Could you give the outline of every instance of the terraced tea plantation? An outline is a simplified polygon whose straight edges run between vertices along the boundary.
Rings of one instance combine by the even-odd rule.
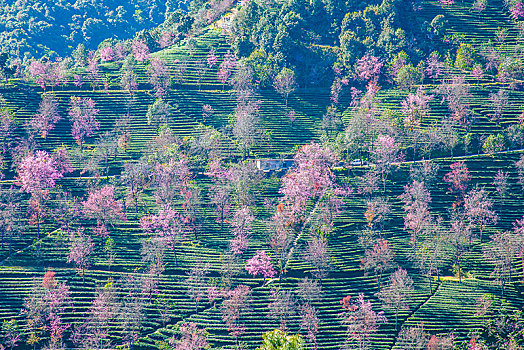
[[[423,1],[411,4],[428,27],[437,28],[435,17],[444,16],[443,33],[429,32],[427,40],[456,56],[431,55],[417,62],[405,60],[396,68],[367,52],[352,68],[354,73],[334,73],[335,84],[299,84],[282,69],[271,86],[258,86],[260,72],[235,57],[232,29],[223,23],[248,5],[239,5],[193,35],[157,51],[139,55],[136,43],[126,59],[103,59],[100,52],[92,53],[89,65],[69,65],[57,82],[29,70],[26,77],[7,78],[0,89],[1,184],[0,201],[0,292],[1,348],[178,349],[292,349],[263,344],[263,334],[278,329],[293,336],[299,349],[519,349],[524,346],[524,123],[522,81],[513,61],[522,60],[523,25],[510,16],[516,4]],[[316,44],[320,48],[336,52],[342,48]],[[378,69],[364,68],[368,59]]]

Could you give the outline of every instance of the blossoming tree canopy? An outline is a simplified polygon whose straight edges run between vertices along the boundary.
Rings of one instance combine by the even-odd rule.
[[[31,194],[40,193],[55,187],[57,180],[63,177],[63,175],[58,169],[58,164],[51,158],[47,152],[43,151],[36,151],[35,154],[30,154],[24,157],[20,163],[17,170],[17,183],[21,186],[21,190]]]
[[[94,136],[95,131],[99,130],[100,124],[96,118],[100,110],[95,108],[95,102],[90,98],[82,98],[74,96],[71,96],[70,102],[70,106],[68,110],[69,116],[73,120],[72,131],[72,136],[81,147],[86,137]]]
[[[266,278],[270,278],[275,276],[276,272],[273,267],[271,263],[271,258],[263,251],[257,251],[256,255],[249,259],[246,264],[245,268],[250,274],[254,276],[258,275],[262,275]]]

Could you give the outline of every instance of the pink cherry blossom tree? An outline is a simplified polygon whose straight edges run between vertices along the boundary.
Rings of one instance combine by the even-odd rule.
[[[402,327],[402,328],[399,334],[398,343],[405,349],[413,349],[411,350],[421,349],[419,350],[425,349],[427,344],[429,340],[429,335],[425,332],[422,324],[416,324],[418,325],[407,327]]]
[[[155,188],[154,195],[159,206],[160,205],[170,205],[174,199],[180,196],[184,187],[191,181],[191,172],[188,165],[188,160],[184,157],[177,159],[171,159],[167,162],[160,163],[156,165],[154,170]]]
[[[127,194],[127,198],[134,204],[136,215],[138,212],[138,204],[140,200],[142,194],[147,187],[149,182],[152,176],[151,167],[149,163],[142,159],[135,162],[128,162],[124,164],[124,170],[121,177],[122,181],[126,187]]]
[[[119,304],[117,298],[117,291],[112,280],[109,280],[106,284],[97,288],[95,295],[95,297],[90,306],[87,317],[82,328],[81,343],[85,348],[104,349],[111,347],[110,331],[111,327],[111,323],[115,321],[118,315],[118,310]]]
[[[30,154],[26,155],[21,161],[17,169],[17,184],[21,185],[21,190],[34,195],[42,195],[56,186],[56,180],[62,178],[63,174],[58,169],[58,165],[46,151],[36,151],[34,155]]]
[[[125,215],[123,212],[123,206],[121,202],[115,199],[115,187],[112,185],[108,185],[98,189],[92,190],[89,194],[87,198],[83,203],[83,212],[87,218],[97,220],[97,226],[96,230],[102,237],[106,237],[108,233],[107,229],[107,225],[113,223],[117,220],[125,220]]]
[[[493,202],[484,188],[470,190],[464,198],[464,205],[465,215],[472,226],[479,226],[479,238],[482,243],[482,236],[485,226],[491,224],[496,224],[498,220],[498,216],[493,209]]]
[[[452,113],[452,119],[459,122],[460,124],[468,129],[471,123],[471,112],[469,102],[470,98],[471,100],[470,85],[465,80],[465,76],[453,76],[450,82],[444,83],[437,90],[443,95],[443,99],[447,102],[448,107]]]
[[[361,292],[357,299],[353,301],[349,295],[343,298],[340,302],[344,308],[344,312],[341,314],[342,322],[347,327],[345,345],[351,348],[363,350],[364,349],[370,349],[371,338],[378,330],[381,323],[385,323],[387,320],[383,313],[384,312],[375,312],[372,308],[371,302],[365,300],[363,295]]]
[[[415,94],[409,93],[405,100],[401,102],[402,112],[405,117],[404,124],[408,130],[412,132],[419,127],[420,127],[420,123],[424,117],[426,117],[429,111],[428,103],[433,99],[433,95],[426,95],[422,88],[418,88]],[[416,138],[413,139],[416,141]]]
[[[312,273],[314,277],[321,279],[325,277],[328,273],[329,266],[330,261],[328,249],[328,242],[327,238],[323,235],[312,235],[311,240],[307,243],[305,253],[304,260],[310,264],[315,268]]]
[[[228,331],[231,336],[235,337],[237,344],[240,336],[245,332],[245,328],[242,322],[242,317],[249,308],[249,304],[251,293],[251,289],[245,285],[240,285],[233,289],[225,290],[223,294],[224,299],[220,307],[220,310],[222,315],[222,319],[228,327]]]
[[[186,235],[187,229],[185,224],[179,213],[177,212],[167,205],[164,205],[159,208],[158,214],[143,216],[140,220],[140,226],[143,231],[153,236],[154,239],[159,240],[162,244],[171,248],[174,254],[175,262],[175,266],[179,265],[176,252],[176,246],[180,241]]]
[[[394,310],[395,314],[395,329],[397,329],[399,311],[403,309],[409,309],[408,299],[413,290],[413,280],[408,275],[406,270],[399,268],[390,277],[388,283],[378,295],[379,299],[383,302],[386,307]]]
[[[161,274],[164,272],[165,268],[162,256],[157,261],[153,261],[145,270],[140,282],[141,286],[141,294],[145,297],[151,302],[153,295],[157,295],[159,292],[158,288]]]
[[[215,112],[211,105],[207,104],[204,104],[202,110],[202,116],[204,123],[210,118],[213,116]]]
[[[495,278],[495,282],[501,287],[501,294],[504,295],[506,284],[511,282],[513,275],[515,258],[518,258],[519,237],[511,232],[505,232],[503,233],[497,233],[491,236],[490,239],[489,245],[483,249],[483,256],[489,260],[494,267],[494,269],[490,276]]]
[[[312,345],[314,349],[318,349],[317,336],[320,323],[320,319],[318,317],[318,311],[313,305],[313,301],[319,300],[322,296],[322,290],[319,283],[317,281],[311,280],[306,277],[299,282],[297,293],[300,297],[302,302],[298,312],[301,319],[300,325],[300,329],[307,331],[306,337]]]
[[[99,85],[99,82],[101,78],[100,73],[100,69],[99,65],[98,58],[93,51],[90,51],[89,54],[87,70],[88,75],[88,79],[94,92]]]
[[[453,193],[457,193],[459,195],[464,196],[466,190],[469,182],[471,179],[471,175],[465,163],[463,162],[457,162],[450,165],[451,172],[447,173],[444,178],[444,181],[450,184],[452,186],[448,189]]]
[[[99,110],[95,108],[95,102],[90,98],[82,98],[71,95],[70,106],[68,109],[68,113],[73,122],[72,129],[72,136],[80,146],[81,150],[83,150],[83,145],[85,138],[93,135],[100,128],[100,124],[95,117],[99,114]]]
[[[343,78],[336,76],[331,86],[331,92],[330,99],[334,104],[338,104],[339,102],[339,98],[344,86],[346,86],[349,84],[349,80],[347,78]]]
[[[385,197],[377,197],[377,198],[366,200],[367,209],[364,214],[367,222],[367,226],[372,230],[376,229],[375,225],[379,227],[381,233],[385,222],[389,221],[389,215],[391,212],[391,205]]]
[[[175,34],[170,30],[166,30],[161,33],[159,38],[157,41],[161,48],[165,48],[173,45],[175,41]]]
[[[431,196],[429,192],[425,187],[424,182],[414,181],[409,185],[404,187],[405,192],[399,197],[404,203],[404,209],[406,213],[404,220],[404,229],[412,231],[410,243],[415,251],[417,249],[418,242],[424,230],[431,222],[431,215],[429,211],[429,204],[431,201]]]
[[[262,179],[261,171],[256,167],[255,162],[246,160],[231,165],[227,170],[226,177],[230,184],[232,192],[232,197],[235,204],[239,207],[241,207],[253,205],[258,193],[257,190]]]
[[[298,215],[303,213],[308,200],[315,198],[319,198],[334,187],[335,176],[330,169],[337,159],[334,154],[329,148],[316,144],[310,144],[302,147],[297,153],[294,158],[297,167],[285,175],[280,193],[284,195],[283,201],[289,204],[292,215]]]
[[[311,304],[316,301],[320,300],[323,296],[322,287],[319,281],[310,279],[308,277],[304,277],[298,284],[297,289],[297,294],[301,299],[303,303]]]
[[[173,63],[174,66],[173,71],[174,79],[177,84],[183,84],[185,80],[185,76],[184,75],[188,67],[188,61],[186,60],[181,61],[177,58]]]
[[[394,255],[392,250],[387,240],[383,239],[378,239],[373,245],[372,249],[367,249],[365,252],[365,256],[361,262],[361,267],[366,273],[371,270],[374,272],[376,279],[379,292],[381,288],[382,275],[393,268],[394,260],[393,262]]]
[[[320,322],[317,309],[313,306],[309,304],[304,304],[299,307],[299,315],[301,319],[300,328],[301,330],[305,330],[307,332],[306,337],[312,345],[313,349],[318,349],[317,338]]]
[[[268,315],[270,318],[275,319],[279,321],[281,330],[285,330],[290,319],[296,312],[296,306],[295,299],[293,295],[292,291],[281,288],[271,288],[271,301],[268,305],[269,312]]]
[[[210,69],[214,67],[218,62],[218,58],[215,53],[215,50],[212,48],[209,52],[206,58],[207,58],[207,65]]]
[[[198,328],[196,324],[191,322],[183,322],[178,328],[180,334],[180,338],[175,341],[174,338],[170,339],[170,345],[174,346],[174,350],[203,350],[209,348],[209,344],[207,340],[208,334],[205,330]]]
[[[502,206],[502,202],[508,193],[509,188],[509,184],[508,182],[509,176],[507,172],[505,172],[501,169],[499,169],[493,179],[493,184]]]
[[[19,191],[13,187],[6,189],[0,189],[0,242],[2,246],[7,245],[8,247],[8,258],[11,254],[13,245],[13,238],[20,234],[24,228],[23,213],[21,198]]]
[[[222,168],[219,162],[212,162],[210,165],[210,175],[213,181],[213,184],[210,190],[211,196],[210,200],[215,208],[215,212],[217,215],[217,221],[220,222],[220,228],[222,231],[224,221],[227,216],[229,216],[232,206],[232,197],[231,199],[232,191],[231,186],[227,178],[226,169]]]
[[[141,62],[143,62],[149,59],[149,52],[150,54],[149,48],[143,41],[139,40],[135,40],[134,42],[133,40],[132,47],[131,45],[133,55],[136,61]]]
[[[229,50],[227,50],[226,54],[225,54],[223,62],[219,65],[218,74],[218,78],[223,85],[224,86],[225,84],[229,79],[232,73],[232,70],[236,67],[237,63],[237,60],[234,54]]]
[[[271,247],[278,271],[279,278],[283,276],[286,261],[294,237],[291,226],[292,222],[292,218],[290,217],[290,213],[286,209],[283,203],[278,203],[276,211],[268,222],[268,245]]]
[[[123,345],[128,347],[137,341],[141,333],[142,325],[145,318],[144,302],[145,298],[142,294],[141,288],[141,284],[137,277],[129,276],[124,280],[120,289],[121,291],[118,320],[119,320],[118,326],[122,331],[122,341]]]
[[[522,187],[523,191],[524,189],[524,155],[521,155],[520,159],[513,164],[515,165],[518,175],[518,182]]]
[[[515,238],[517,255],[521,260],[521,266],[524,267],[524,218],[523,216],[520,220],[516,220],[513,231],[515,235]],[[523,273],[523,280],[524,278],[524,271]]]
[[[426,66],[425,71],[426,75],[430,78],[437,78],[441,75],[443,74],[444,63],[440,61],[440,57],[439,57],[438,53],[435,52],[430,55],[426,61]]]
[[[462,271],[461,266],[462,266],[463,258],[465,254],[469,249],[471,241],[471,231],[472,227],[465,221],[458,217],[454,217],[451,222],[451,228],[449,231],[448,236],[446,240],[452,260],[455,265],[458,272],[459,282],[461,282],[462,275]]]
[[[81,271],[82,278],[83,284],[85,281],[85,269],[90,266],[90,259],[93,252],[94,245],[90,236],[84,234],[84,227],[78,229],[76,233],[71,232],[69,239],[70,240],[69,253],[67,261],[68,263],[72,262],[76,265],[77,269]]]
[[[446,350],[450,350],[454,348],[455,337],[451,334],[447,334],[443,335],[432,335],[429,340],[427,344],[427,350],[439,350],[443,349]]]
[[[471,72],[471,76],[472,76],[477,79],[477,82],[484,77],[484,72],[482,68],[482,65],[478,64],[475,64]]]
[[[69,323],[64,322],[63,317],[67,308],[71,303],[69,287],[64,283],[58,282],[55,278],[55,273],[52,271],[47,271],[41,283],[33,286],[30,295],[24,299],[24,307],[22,311],[26,316],[31,328],[30,339],[33,344],[39,341],[36,327],[45,332],[49,332],[49,348],[57,349],[63,347],[62,339],[65,331],[70,327]]]
[[[40,224],[45,216],[46,209],[44,203],[48,197],[49,191],[56,186],[56,181],[64,176],[59,168],[58,164],[44,151],[36,151],[34,155],[30,154],[26,155],[20,162],[17,171],[16,183],[21,186],[21,191],[31,194],[30,207],[29,207],[31,214],[30,221],[37,224],[37,236],[39,239],[40,228]]]
[[[45,94],[40,102],[38,112],[33,116],[29,122],[29,125],[32,130],[41,135],[42,138],[46,138],[50,130],[54,129],[55,125],[61,118],[58,112],[58,106],[57,99],[51,94]]]
[[[376,143],[375,148],[372,152],[373,159],[377,168],[377,170],[381,175],[383,186],[383,193],[387,192],[386,191],[386,181],[387,177],[391,170],[393,163],[398,162],[402,160],[402,156],[400,152],[398,143],[396,142],[394,138],[388,135],[382,135],[382,134],[378,136]]]
[[[489,94],[490,105],[492,112],[490,115],[490,120],[496,122],[497,126],[500,126],[500,121],[503,115],[505,109],[509,103],[508,94],[504,89],[500,89],[496,92]]]
[[[60,78],[59,74],[58,65],[50,61],[45,62],[33,60],[29,65],[27,71],[29,78],[31,79],[44,90],[46,89],[46,86],[55,86],[59,84]]]
[[[146,69],[149,79],[150,84],[156,89],[155,95],[159,98],[165,97],[166,94],[171,84],[171,81],[169,68],[166,64],[165,61],[159,58],[153,58],[150,62]]]
[[[252,258],[247,261],[245,268],[247,272],[253,276],[261,275],[265,278],[271,278],[275,276],[276,272],[273,267],[271,262],[271,258],[267,255],[265,251],[258,250]]]
[[[242,99],[237,105],[235,109],[235,117],[232,132],[236,142],[237,147],[242,153],[244,159],[248,156],[251,150],[255,145],[260,134],[259,116],[259,104],[247,99]]]
[[[524,18],[524,6],[522,1],[521,0],[511,1],[510,12],[510,14],[513,19],[516,20],[523,18]]]
[[[111,46],[105,46],[107,47],[102,48],[99,53],[100,54],[100,58],[102,62],[109,62],[114,60],[115,58],[115,53]]]
[[[209,269],[209,264],[205,264],[201,261],[197,261],[189,270],[188,274],[188,278],[186,279],[187,293],[190,298],[195,301],[195,313],[198,313],[198,309],[200,301],[206,297],[207,293],[207,282],[206,275]]]
[[[16,347],[21,338],[21,334],[19,328],[17,320],[13,319],[9,320],[4,319],[2,324],[1,329],[4,340],[3,342],[10,350]]]
[[[359,59],[358,58],[356,66],[357,75],[360,80],[368,81],[374,78],[378,77],[378,76],[383,65],[383,61],[381,61],[378,57],[368,54]]]
[[[231,222],[232,230],[234,237],[230,242],[230,248],[231,252],[235,255],[239,255],[243,253],[248,247],[249,243],[249,239],[251,235],[252,224],[255,219],[248,207],[244,206],[236,210],[231,218]]]

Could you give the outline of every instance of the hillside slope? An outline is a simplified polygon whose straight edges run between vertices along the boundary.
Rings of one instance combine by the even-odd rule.
[[[280,319],[268,317],[270,303],[275,299],[275,290],[294,292],[295,311],[286,315],[288,332],[308,334],[298,307],[306,304],[295,291],[304,277],[317,279],[323,291],[312,303],[317,313],[316,344],[309,338],[307,348],[341,349],[348,335],[341,300],[349,295],[355,300],[361,292],[375,310],[384,310],[387,321],[368,337],[371,349],[402,349],[400,329],[421,324],[429,335],[442,336],[453,333],[456,346],[464,346],[486,329],[486,320],[478,315],[478,299],[489,294],[495,301],[486,318],[494,320],[504,312],[509,314],[524,307],[523,265],[513,260],[513,281],[507,283],[503,292],[491,274],[493,266],[482,253],[491,243],[488,237],[499,232],[513,230],[515,221],[523,217],[524,201],[519,172],[515,165],[523,152],[518,149],[508,151],[509,145],[479,154],[488,135],[504,134],[506,127],[519,124],[524,100],[519,79],[498,80],[493,76],[473,77],[470,70],[447,65],[444,77],[427,78],[403,90],[384,82],[384,87],[376,92],[374,106],[383,113],[377,118],[402,124],[402,101],[419,87],[435,95],[418,127],[422,134],[438,133],[452,112],[434,91],[438,84],[451,85],[452,74],[470,84],[466,100],[475,121],[470,125],[453,124],[456,143],[449,151],[444,145],[422,156],[411,149],[414,142],[429,143],[426,137],[417,142],[412,134],[394,135],[406,156],[393,162],[391,175],[374,191],[373,198],[384,196],[392,207],[386,221],[373,228],[377,236],[388,241],[395,254],[391,265],[406,269],[413,280],[413,289],[395,324],[395,311],[382,305],[376,276],[361,269],[366,252],[359,238],[371,226],[365,215],[371,197],[357,190],[362,176],[374,167],[372,144],[367,146],[367,166],[351,166],[347,163],[357,157],[356,149],[344,149],[339,139],[346,139],[345,131],[359,116],[359,106],[350,105],[349,86],[336,107],[334,116],[343,122],[329,124],[330,88],[296,88],[287,101],[272,89],[257,89],[252,96],[258,111],[257,133],[252,147],[244,154],[232,130],[238,98],[237,90],[218,79],[219,64],[209,68],[206,61],[212,48],[221,62],[231,48],[223,32],[211,26],[196,37],[152,54],[150,59],[161,58],[170,67],[172,83],[163,100],[172,107],[163,126],[147,120],[148,108],[158,99],[147,80],[147,63],[135,63],[139,86],[132,94],[120,88],[122,62],[103,63],[100,68],[106,82],[107,90],[69,84],[45,91],[35,84],[13,79],[0,90],[3,106],[13,114],[16,125],[5,161],[10,166],[15,149],[46,150],[49,154],[63,145],[72,156],[74,171],[57,181],[60,189],[66,189],[83,202],[91,189],[114,184],[117,199],[125,203],[125,217],[108,224],[114,248],[106,250],[107,241],[94,233],[98,220],[81,218],[81,225],[93,237],[94,247],[90,265],[81,273],[68,260],[70,241],[55,211],[37,225],[26,220],[30,205],[28,193],[21,196],[22,230],[9,241],[3,239],[0,254],[0,320],[17,319],[25,340],[30,331],[22,310],[34,284],[39,285],[46,271],[55,271],[56,279],[69,285],[73,303],[64,307],[63,320],[78,327],[84,321],[97,292],[113,282],[124,305],[142,316],[137,329],[126,329],[114,318],[108,323],[113,346],[131,343],[134,349],[170,348],[169,339],[180,334],[176,324],[184,320],[207,330],[209,343],[216,349],[258,348],[264,332],[279,327]],[[329,273],[319,280],[314,267],[306,258],[315,227],[307,221],[295,232],[282,279],[249,276],[244,263],[259,250],[267,250],[274,208],[281,198],[282,173],[267,174],[258,182],[250,209],[255,217],[248,247],[237,262],[237,269],[229,281],[232,286],[245,285],[252,289],[248,309],[238,317],[245,332],[236,337],[223,319],[224,295],[209,300],[207,287],[223,288],[230,240],[235,236],[231,216],[222,225],[213,206],[214,182],[208,162],[190,152],[198,139],[219,131],[213,151],[232,163],[261,158],[290,158],[303,145],[322,142],[341,151],[348,159],[333,170],[339,184],[349,186],[353,190],[333,220],[333,229],[328,236]],[[471,174],[470,189],[484,187],[489,193],[499,218],[495,225],[486,225],[483,238],[472,237],[462,258],[462,281],[454,274],[451,254],[445,257],[440,277],[423,275],[411,259],[410,233],[404,229],[404,208],[399,197],[409,183],[410,166],[421,163],[423,157],[430,157],[439,167],[431,191],[431,214],[442,216],[443,226],[449,228],[453,208],[462,204],[443,179],[453,163],[464,161]],[[135,162],[142,156],[155,158],[159,149],[170,155],[182,149],[191,155],[191,189],[201,193],[196,208],[197,230],[180,238],[174,250],[166,249],[163,273],[155,275],[144,258],[143,243],[147,237],[140,225],[140,219],[157,211],[153,180],[145,181],[138,209],[127,197],[122,175],[126,164]],[[442,13],[447,20],[450,40],[470,43],[479,51],[484,40],[498,40],[495,48],[501,52],[518,52],[520,43],[518,27],[499,3],[490,3],[482,13],[470,12],[471,3],[444,5],[430,1],[421,3],[420,16],[429,20]],[[94,99],[101,128],[79,148],[71,134],[71,122],[67,116],[72,96]],[[28,135],[26,126],[45,94],[55,95],[62,118],[44,139],[37,135],[22,143]],[[208,264],[203,287],[193,288],[188,276],[199,263]],[[499,118],[494,121],[491,94],[504,90],[507,101]],[[500,168],[508,175],[507,196],[498,196],[492,181]],[[117,128],[127,131],[125,148],[111,149],[103,143],[118,136]],[[153,274],[157,284],[149,294],[140,292],[140,283]],[[4,191],[15,183],[16,169],[5,168]],[[54,210],[63,200],[54,191],[48,202]],[[314,214],[318,203],[310,199],[304,211]],[[468,150],[463,141],[467,135],[477,143]],[[182,212],[185,200],[178,198],[172,204]],[[67,347],[73,346],[68,337],[74,328],[65,331]],[[384,273],[383,282],[394,272],[393,267]],[[362,82],[352,81],[349,85],[362,89]],[[127,116],[125,127],[119,126],[123,116]],[[104,132],[113,132],[101,141]],[[125,338],[136,333],[136,339]]]

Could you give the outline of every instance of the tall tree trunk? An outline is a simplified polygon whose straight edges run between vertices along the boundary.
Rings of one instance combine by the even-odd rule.
[[[40,218],[38,213],[37,216],[37,240],[41,239],[39,238],[40,236]]]
[[[399,306],[400,306],[398,303],[395,311],[395,331],[397,331],[398,319]]]
[[[457,263],[458,265],[459,282],[460,284],[461,282],[461,271],[460,258],[459,258]]]

